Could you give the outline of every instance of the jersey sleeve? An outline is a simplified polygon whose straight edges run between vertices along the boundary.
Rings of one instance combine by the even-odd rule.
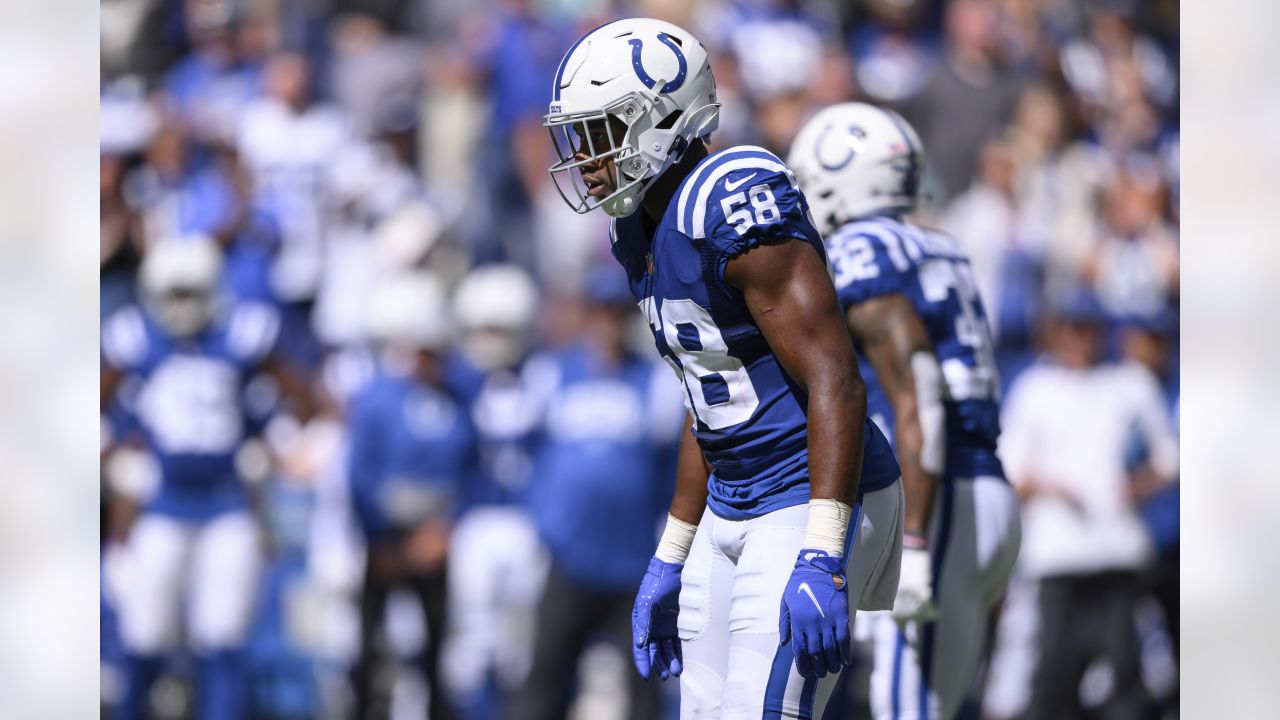
[[[379,402],[379,389],[376,384],[362,390],[351,402],[347,420],[348,448],[346,474],[353,507],[363,530],[369,534],[376,534],[383,524],[376,496],[379,478],[385,468],[383,449],[380,439],[386,435],[382,420],[385,416]]]
[[[826,248],[837,293],[842,305],[846,308],[875,297],[907,290],[909,281],[914,277],[915,267],[903,249],[902,241],[891,229],[869,223],[858,223],[840,229],[826,240]]]
[[[137,369],[145,360],[150,344],[145,320],[140,309],[136,306],[127,306],[110,315],[101,327],[100,353],[103,366],[125,372]]]
[[[695,244],[703,243],[717,256],[721,280],[726,262],[750,248],[784,238],[795,238],[809,242],[821,251],[821,237],[811,221],[807,202],[790,170],[773,154],[759,148],[743,148],[717,156],[691,180],[688,197],[681,197],[684,217],[678,219]]]

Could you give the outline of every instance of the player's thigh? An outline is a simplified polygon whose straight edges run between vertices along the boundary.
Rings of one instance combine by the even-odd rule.
[[[449,673],[456,676],[449,681],[469,685],[481,682],[491,663],[498,663],[505,682],[518,680],[506,676],[522,676],[527,669],[534,628],[534,614],[546,576],[546,557],[532,522],[526,513],[514,508],[480,507],[459,518],[450,541],[448,561],[448,637],[445,648]]]
[[[154,654],[173,648],[178,641],[181,611],[181,599],[184,593],[186,560],[188,555],[191,535],[185,524],[171,517],[147,513],[136,520],[129,534],[120,581],[119,607],[121,639],[128,651],[141,654]]]
[[[790,643],[779,645],[779,621],[782,596],[794,568],[795,560],[803,546],[808,506],[801,505],[777,511],[750,521],[735,575],[729,620],[730,638],[729,663],[722,699],[724,720],[766,717],[779,714],[783,717],[819,716],[837,678],[833,675],[821,680],[802,678],[796,669]]]
[[[679,601],[678,627],[684,669],[680,678],[680,715],[682,720],[712,720],[720,717],[722,696],[729,663],[729,616],[734,584],[734,564],[715,541],[718,526],[724,523],[708,510],[703,514],[682,573],[682,584]]]
[[[849,528],[854,534],[851,540],[846,573],[851,590],[850,610],[891,610],[896,593],[900,571],[902,547],[903,495],[901,480],[890,486],[864,495],[855,511],[856,528]],[[857,604],[852,601],[853,597],[859,597]]]
[[[221,514],[196,529],[191,564],[190,631],[196,650],[207,651],[235,648],[243,643],[252,622],[261,571],[261,542],[258,528],[253,516],[245,511]]]
[[[979,477],[972,481],[972,501],[976,527],[978,572],[984,601],[989,608],[1004,591],[1013,572],[1021,545],[1021,507],[1016,491],[1008,482],[996,477]]]

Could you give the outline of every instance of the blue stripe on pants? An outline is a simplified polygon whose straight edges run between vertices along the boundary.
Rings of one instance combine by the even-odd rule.
[[[794,654],[790,643],[780,646],[775,655],[767,683],[762,718],[766,720],[781,720],[787,683],[794,660]],[[802,720],[811,720],[816,696],[817,678],[806,678],[801,689],[798,717]],[[846,561],[850,556],[850,552],[860,528],[863,509],[862,495],[860,493],[855,502],[850,523],[852,531],[847,534],[844,550]],[[851,598],[849,603],[856,603],[859,599]]]
[[[901,712],[901,674],[906,638],[903,632],[900,628],[897,632],[897,639],[895,647],[891,686],[892,720],[898,720]]]

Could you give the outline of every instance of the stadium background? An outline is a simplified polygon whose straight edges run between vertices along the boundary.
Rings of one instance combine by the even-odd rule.
[[[136,300],[136,269],[149,243],[199,233],[215,236],[225,251],[227,293],[278,303],[285,320],[281,350],[308,374],[327,409],[261,480],[270,550],[251,650],[254,713],[268,718],[343,714],[360,572],[352,534],[321,511],[334,455],[341,443],[349,358],[367,345],[362,309],[384,274],[425,265],[452,286],[473,266],[507,260],[529,269],[541,290],[537,345],[544,349],[570,347],[582,328],[585,290],[597,268],[610,264],[605,217],[577,217],[564,207],[545,173],[551,148],[540,124],[553,69],[573,39],[604,21],[631,14],[664,18],[690,29],[711,51],[723,110],[714,148],[752,142],[784,155],[794,132],[817,107],[849,99],[868,99],[897,108],[918,128],[930,156],[926,220],[954,234],[970,254],[998,337],[998,358],[1006,387],[1037,354],[1043,318],[1066,287],[1091,289],[1106,319],[1109,359],[1146,364],[1159,379],[1174,413],[1178,389],[1178,3],[1155,0],[1003,0],[815,2],[419,1],[104,0],[101,10],[101,314]],[[1007,656],[986,677],[987,715],[1013,718],[1025,703],[1026,661],[1015,641],[1034,623],[1034,604],[1006,616]],[[1157,602],[1143,606],[1144,682],[1163,710],[1176,712],[1176,672]],[[587,663],[578,713],[605,718],[626,662],[605,652]],[[1161,551],[1146,581],[1154,597],[1170,580],[1157,572],[1177,554],[1177,527],[1156,509],[1148,514]],[[134,493],[136,468],[107,458],[103,497]],[[116,669],[109,607],[104,606],[104,701],[110,706]],[[160,707],[181,714],[186,698],[179,659],[176,682],[158,688]],[[289,153],[275,153],[262,137],[288,137]]]

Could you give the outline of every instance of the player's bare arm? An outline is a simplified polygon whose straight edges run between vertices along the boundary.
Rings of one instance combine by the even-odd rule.
[[[669,512],[671,516],[683,522],[696,526],[705,509],[708,495],[707,481],[710,474],[710,469],[692,431],[692,415],[686,419],[680,438],[676,471],[675,491]]]
[[[922,384],[914,365],[931,362],[936,369],[937,363],[927,331],[909,300],[898,293],[869,299],[849,308],[846,317],[850,331],[864,356],[870,361],[892,405],[895,418],[894,429],[905,494],[904,531],[924,537],[932,511],[939,474],[936,456],[925,461],[926,435],[931,443],[940,443],[942,439],[941,397],[921,398],[922,393],[941,393],[938,382]],[[935,456],[940,448],[929,447],[928,451]]]
[[[282,395],[289,404],[290,410],[299,421],[305,423],[315,415],[316,411],[310,388],[304,380],[302,374],[277,354],[272,354],[264,360],[262,368],[278,385]]]
[[[123,373],[115,368],[103,366],[100,371],[100,412],[105,412],[113,397],[117,388],[123,377]]]
[[[724,277],[742,293],[753,318],[789,376],[799,383],[808,395],[807,419],[811,499],[834,499],[851,506],[857,494],[861,467],[866,404],[865,387],[857,367],[853,346],[842,317],[840,306],[823,260],[811,246],[798,240],[757,246],[728,261]]]

